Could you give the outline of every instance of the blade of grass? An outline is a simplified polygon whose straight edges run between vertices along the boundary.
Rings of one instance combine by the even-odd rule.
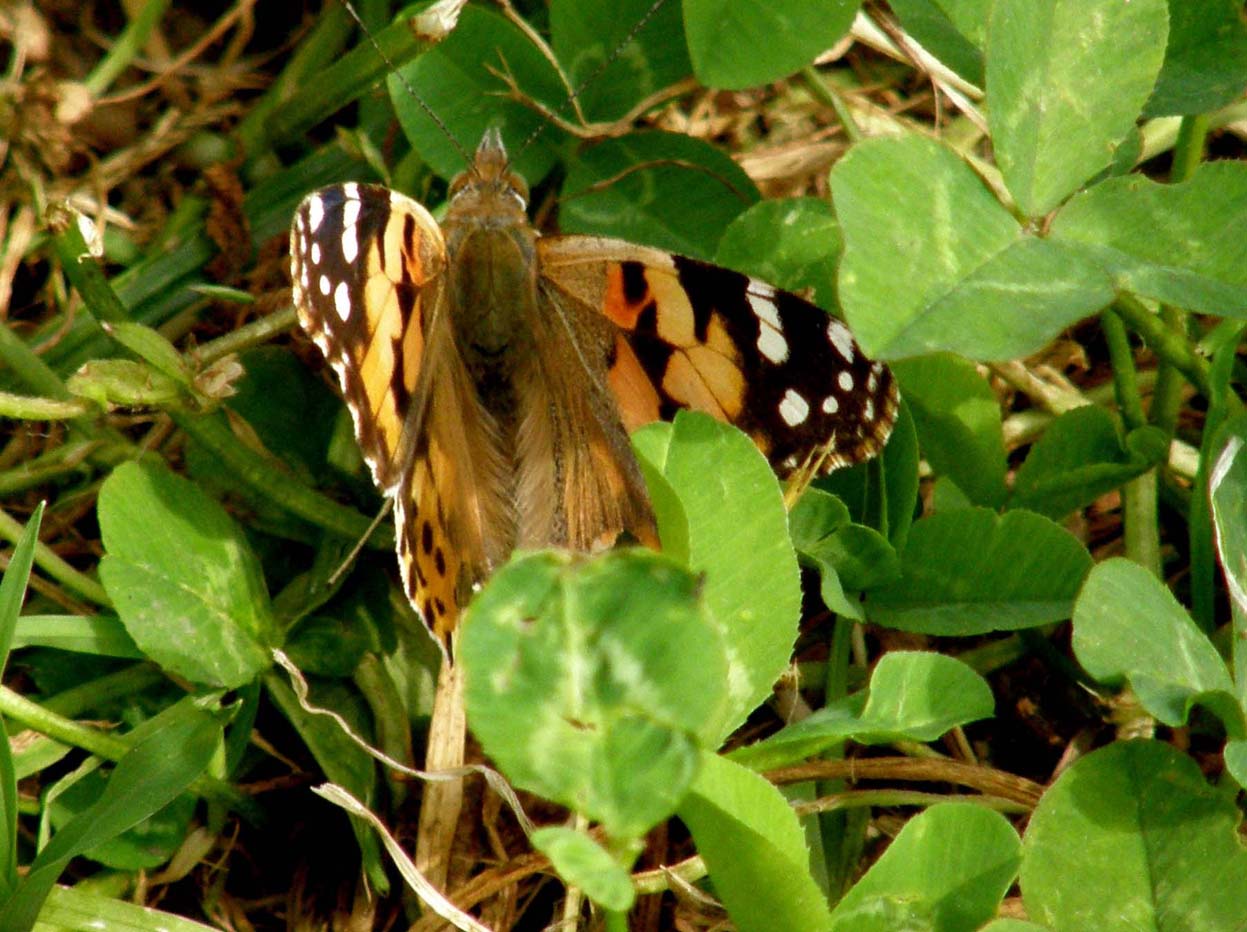
[[[3,676],[33,563],[44,506],[42,501],[36,508],[17,542],[8,567],[0,582],[0,679]],[[4,842],[0,847],[0,897],[8,897],[17,884],[17,835],[18,801],[15,770],[9,741],[3,729],[3,716],[0,718],[0,756],[0,825]]]

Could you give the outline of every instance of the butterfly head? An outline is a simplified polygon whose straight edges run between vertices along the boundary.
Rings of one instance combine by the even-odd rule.
[[[453,179],[449,189],[451,211],[478,214],[487,209],[493,214],[518,214],[520,219],[525,217],[529,193],[527,184],[522,177],[513,171],[498,128],[490,128],[485,133],[475,153],[472,165]]]

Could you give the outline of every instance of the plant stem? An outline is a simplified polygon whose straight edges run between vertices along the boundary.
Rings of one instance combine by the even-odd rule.
[[[1185,336],[1171,329],[1156,315],[1136,299],[1128,295],[1121,295],[1112,305],[1111,314],[1117,316],[1132,330],[1139,334],[1157,356],[1173,365],[1193,385],[1206,397],[1210,389],[1209,364],[1207,360],[1198,355]],[[1104,314],[1103,319],[1107,320],[1109,314]]]
[[[1121,319],[1111,313],[1107,312],[1102,315],[1102,327],[1108,346],[1113,372],[1116,398],[1123,418],[1130,430],[1145,425],[1146,419],[1139,394],[1133,354],[1125,327]]]

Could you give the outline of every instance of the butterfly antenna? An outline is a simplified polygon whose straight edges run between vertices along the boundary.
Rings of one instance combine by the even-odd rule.
[[[350,0],[342,0],[343,5],[360,30],[366,37],[388,70],[399,82],[409,95],[449,140],[463,158],[466,165],[471,166],[474,160],[448,126],[420,95],[402,73],[398,69],[398,67],[382,48],[370,30],[364,23]]]
[[[382,508],[363,534],[359,538],[351,549],[328,579],[328,586],[333,587],[350,568],[374,532],[389,513],[393,506],[393,499],[387,496]]]
[[[648,10],[633,26],[625,37],[601,63],[570,92],[564,106],[575,100],[614,63],[644,27],[668,0],[654,0]],[[546,123],[541,122],[523,142],[514,155],[513,162],[546,130]]]

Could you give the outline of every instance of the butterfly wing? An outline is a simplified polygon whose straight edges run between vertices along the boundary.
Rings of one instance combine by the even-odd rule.
[[[617,330],[606,320],[540,281],[528,328],[532,335],[532,351],[523,362],[518,381],[522,417],[517,434],[517,509],[519,545],[530,547],[555,545],[590,551],[612,544],[624,530],[643,543],[657,546],[657,533],[646,488],[615,398],[606,385]]]
[[[380,186],[349,183],[326,188],[309,195],[296,211],[291,232],[291,264],[294,302],[300,323],[336,372],[361,451],[379,488],[394,499],[398,531],[397,550],[407,595],[434,631],[443,635],[453,628],[470,564],[480,562],[482,532],[477,512],[466,499],[476,477],[454,468],[468,462],[487,466],[489,457],[473,458],[465,449],[486,431],[482,416],[468,403],[462,366],[452,346],[445,306],[446,245],[437,223],[419,203]]]
[[[896,419],[898,392],[890,370],[862,354],[847,328],[814,304],[751,277],[710,264],[619,241],[583,236],[548,237],[537,241],[541,273],[547,288],[563,296],[564,302],[595,310],[617,328],[607,377],[628,429],[686,408],[706,412],[747,432],[782,474],[817,459],[824,470],[867,460],[882,448]]]

